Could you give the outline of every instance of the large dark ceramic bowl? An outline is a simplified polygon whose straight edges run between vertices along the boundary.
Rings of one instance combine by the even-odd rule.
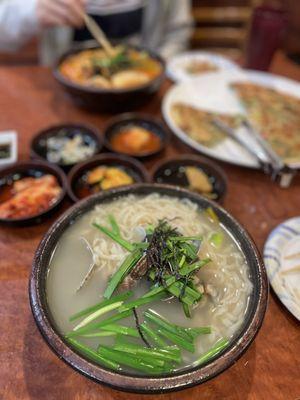
[[[52,226],[43,239],[38,248],[35,255],[29,284],[30,300],[32,311],[37,325],[50,348],[64,361],[76,370],[94,381],[108,385],[120,390],[145,393],[173,391],[178,390],[199,384],[218,375],[233,364],[245,351],[253,340],[260,329],[266,309],[268,293],[268,283],[265,268],[254,242],[241,225],[223,209],[215,203],[186,190],[166,185],[138,184],[104,192],[88,198],[78,203],[70,209]],[[213,207],[220,220],[237,242],[245,256],[249,267],[253,288],[244,322],[242,326],[227,348],[210,361],[202,366],[189,369],[161,377],[149,377],[115,372],[98,365],[80,355],[70,347],[59,332],[56,326],[47,303],[46,286],[47,273],[52,253],[65,230],[78,218],[95,206],[129,194],[146,195],[154,192],[178,198],[186,198],[198,204],[201,208],[209,206]]]
[[[97,48],[97,46],[93,46],[79,45],[65,53],[59,60],[54,70],[54,75],[56,79],[71,96],[74,102],[78,105],[97,111],[116,112],[132,110],[145,104],[159,89],[163,81],[165,74],[165,63],[161,57],[155,53],[145,48],[134,46],[130,47],[143,51],[146,51],[151,57],[159,62],[161,66],[161,73],[155,78],[148,83],[144,85],[131,88],[121,89],[109,89],[92,87],[86,86],[73,82],[62,75],[59,70],[59,67],[62,62],[71,55],[81,52],[83,50]]]
[[[14,226],[28,226],[40,223],[45,219],[54,214],[60,207],[66,194],[67,181],[64,172],[56,166],[48,163],[35,160],[37,161],[21,162],[15,163],[0,170],[0,192],[3,186],[9,182],[15,181],[27,177],[41,177],[42,175],[49,174],[55,176],[61,188],[61,193],[55,202],[47,209],[32,216],[10,219],[12,218],[0,218],[0,224],[4,224]]]

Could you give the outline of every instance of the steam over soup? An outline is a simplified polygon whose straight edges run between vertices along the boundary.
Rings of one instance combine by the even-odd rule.
[[[193,202],[156,194],[144,196],[130,195],[96,207],[73,223],[62,236],[51,259],[47,281],[48,303],[55,322],[59,330],[76,350],[89,359],[111,369],[150,375],[170,373],[190,366],[202,364],[221,351],[238,332],[244,319],[251,290],[248,267],[241,251],[230,235],[226,232],[212,209],[202,210]]]
[[[159,75],[162,69],[160,63],[154,59],[146,52],[120,46],[115,48],[114,54],[109,58],[103,49],[96,49],[84,50],[68,57],[63,61],[59,68],[62,75],[74,82],[82,85],[105,89],[127,89],[142,86],[148,83]]]

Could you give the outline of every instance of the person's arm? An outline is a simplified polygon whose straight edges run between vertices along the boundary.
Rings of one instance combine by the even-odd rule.
[[[37,0],[5,0],[0,2],[0,51],[15,51],[30,39],[34,35],[38,32],[38,23],[36,15],[36,4]]]
[[[193,24],[193,20],[191,12],[191,0],[173,0],[169,2],[169,7],[167,11],[164,30],[164,37],[161,44],[159,48],[160,53],[166,58],[181,52],[188,48],[189,40],[191,35]]]
[[[37,34],[41,29],[54,26],[80,26],[83,22],[82,14],[84,10],[85,0],[0,0],[0,51],[15,51],[25,43],[33,36]]]

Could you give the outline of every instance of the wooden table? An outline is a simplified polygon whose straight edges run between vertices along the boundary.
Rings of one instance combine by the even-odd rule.
[[[27,228],[0,228],[0,294],[1,300],[0,317],[0,399],[11,400],[94,400],[98,399],[121,400],[130,398],[136,400],[145,396],[122,393],[92,382],[82,376],[60,361],[50,350],[41,337],[35,325],[29,306],[27,288],[32,259],[35,248],[53,220],[39,226]],[[299,324],[286,310],[271,291],[268,309],[263,326],[258,336],[247,352],[235,365],[218,377],[200,386],[176,393],[152,396],[147,398],[181,399],[240,399],[291,400],[300,399],[300,337]],[[75,108],[55,82],[49,70],[41,67],[1,67],[0,72],[0,130],[15,129],[19,132],[20,159],[28,159],[30,138],[41,129],[52,124],[68,121],[93,123],[101,130],[109,116],[93,114]],[[248,230],[261,250],[271,229],[284,220],[300,214],[300,182],[299,177],[288,190],[280,189],[260,172],[227,165],[223,165],[229,179],[229,189],[224,205]],[[278,54],[271,71],[300,80],[300,69],[285,59],[283,55]],[[142,110],[159,116],[161,99],[167,86],[165,86],[155,100]],[[172,138],[171,147],[166,151],[166,156],[190,152],[191,150]],[[148,162],[149,168],[154,161]]]

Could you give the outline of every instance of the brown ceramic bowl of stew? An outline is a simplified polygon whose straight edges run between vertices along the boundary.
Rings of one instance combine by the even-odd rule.
[[[84,163],[79,164],[73,168],[68,175],[68,194],[72,201],[77,202],[77,201],[95,194],[106,190],[138,183],[149,182],[149,176],[147,171],[143,165],[138,161],[130,157],[111,153],[104,153]]]
[[[27,226],[40,223],[46,218],[54,214],[60,207],[66,194],[67,183],[65,174],[61,169],[54,165],[40,161],[33,161],[29,162],[18,162],[10,166],[0,169],[0,224],[16,226]]]
[[[137,158],[148,158],[156,155],[162,152],[168,144],[170,139],[170,133],[160,121],[147,114],[133,113],[125,113],[111,119],[106,127],[104,134],[104,144],[107,149],[114,152],[128,155]]]
[[[77,105],[96,111],[114,112],[129,111],[141,106],[150,100],[158,91],[164,79],[165,73],[165,62],[160,56],[152,51],[142,47],[134,46],[126,46],[128,50],[146,55],[152,63],[158,64],[158,73],[150,79],[144,81],[139,79],[140,83],[133,85],[129,85],[127,81],[125,85],[118,85],[118,87],[113,87],[106,82],[104,86],[99,84],[99,80],[101,69],[101,59],[96,67],[92,66],[93,71],[89,71],[88,77],[91,81],[86,81],[85,76],[78,80],[73,78],[73,63],[74,57],[82,55],[84,57],[87,51],[101,51],[98,46],[79,45],[64,54],[60,59],[54,69],[54,76],[59,83],[70,96]],[[87,60],[88,65],[90,60]]]

